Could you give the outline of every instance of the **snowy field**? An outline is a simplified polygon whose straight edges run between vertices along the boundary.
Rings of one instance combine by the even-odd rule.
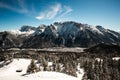
[[[81,80],[83,75],[84,74],[83,69],[78,69],[80,70],[80,74],[78,71],[78,77],[69,76],[69,75],[63,73],[55,72],[42,71],[35,73],[27,75],[23,75],[27,73],[26,72],[27,68],[31,61],[30,59],[14,59],[13,62],[1,68],[0,69],[0,80]],[[16,72],[16,70],[21,70],[22,68],[22,72]]]
[[[81,48],[77,47],[73,48],[69,48],[57,47],[52,47],[54,48],[49,48],[37,49],[40,50],[50,51],[54,51],[67,52],[84,52],[82,51],[86,48]]]
[[[21,50],[30,50],[37,51],[35,50],[42,51],[54,51],[58,52],[56,51],[61,52],[83,52],[84,49],[87,49],[85,48],[78,48],[80,47],[71,48],[59,47],[51,47],[53,48],[48,48],[38,49],[28,48],[30,49],[25,49],[13,48],[7,49],[10,50],[18,51]]]

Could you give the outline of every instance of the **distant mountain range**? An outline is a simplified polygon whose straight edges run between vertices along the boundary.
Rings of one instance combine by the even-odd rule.
[[[20,48],[39,48],[56,47],[90,47],[100,43],[113,44],[120,44],[120,33],[109,29],[106,29],[99,25],[98,26],[94,26],[86,24],[79,23],[71,21],[67,21],[69,22],[56,22],[52,24],[47,26],[48,25],[41,25],[38,27],[26,26],[22,26],[20,30],[16,30],[0,32],[0,47],[3,48],[11,48],[15,47]]]

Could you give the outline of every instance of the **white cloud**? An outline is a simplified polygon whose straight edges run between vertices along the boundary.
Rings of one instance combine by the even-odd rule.
[[[28,6],[28,3],[24,1],[26,0],[16,0],[16,2],[12,2],[14,5],[3,2],[0,2],[0,8],[8,9],[9,10],[19,13],[27,15],[34,17],[39,20],[44,20],[57,19],[61,17],[65,17],[67,15],[74,10],[70,7],[65,5],[63,5],[59,3],[57,3],[53,5],[47,6],[46,10],[44,7],[44,10],[40,10],[42,11],[38,14],[34,6],[34,4],[29,4]],[[29,9],[29,5],[32,7],[30,8]],[[35,16],[36,15],[38,16]]]
[[[43,12],[41,12],[39,16],[36,17],[36,19],[40,19],[38,20],[45,19],[52,19],[53,18],[60,12],[61,8],[61,4],[55,4],[54,6],[50,6],[49,10],[47,10]]]
[[[16,6],[9,5],[5,3],[0,2],[0,8],[4,8],[18,13],[27,13],[28,11],[25,6],[25,2],[24,4],[23,0],[17,0],[18,2],[18,4],[19,8],[15,7]]]
[[[63,16],[73,11],[73,9],[68,6],[64,6],[64,13],[60,16]]]
[[[58,3],[54,5],[49,7],[50,8],[42,12],[40,12],[40,14],[35,18],[39,20],[48,19],[53,19],[59,17],[63,17],[69,13],[73,11],[73,9],[68,6],[63,6],[59,3]]]
[[[38,19],[40,20],[45,18],[45,14],[43,13],[40,14],[40,15],[35,18]]]

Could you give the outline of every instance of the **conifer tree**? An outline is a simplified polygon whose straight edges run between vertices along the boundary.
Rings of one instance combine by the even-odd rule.
[[[30,65],[28,66],[27,73],[32,73],[40,71],[39,70],[36,65],[34,59],[32,59]]]

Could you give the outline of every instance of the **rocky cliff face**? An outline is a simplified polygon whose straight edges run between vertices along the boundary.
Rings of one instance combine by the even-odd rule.
[[[119,44],[120,42],[120,33],[116,32],[112,30],[106,29],[101,26],[94,26],[86,24],[77,23],[72,21],[68,22],[56,22],[48,26],[44,25],[42,25],[36,28],[36,27],[27,26],[23,26],[20,30],[13,31],[9,31],[1,32],[0,35],[0,47],[18,47],[31,48],[35,48],[52,47],[58,46],[73,47],[89,47],[100,43],[115,44]]]

